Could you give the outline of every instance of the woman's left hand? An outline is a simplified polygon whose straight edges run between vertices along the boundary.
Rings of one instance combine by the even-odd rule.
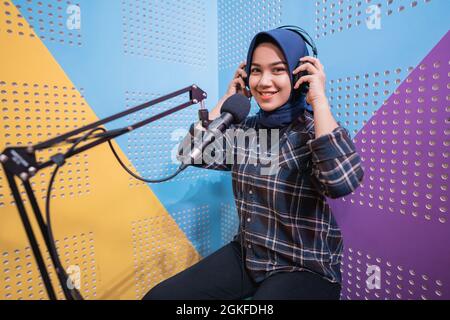
[[[304,63],[293,71],[293,74],[297,74],[298,72],[306,70],[310,74],[300,78],[294,86],[294,89],[298,89],[301,84],[305,82],[309,82],[309,88],[308,92],[306,96],[306,102],[314,108],[317,104],[322,103],[326,101],[325,86],[326,76],[324,72],[324,68],[319,59],[309,56],[305,56],[299,60],[306,63]]]

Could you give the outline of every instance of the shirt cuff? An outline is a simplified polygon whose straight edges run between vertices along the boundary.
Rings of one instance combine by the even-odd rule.
[[[339,126],[330,133],[308,141],[307,144],[312,154],[312,160],[316,163],[328,160],[333,159],[353,153],[356,151],[355,147],[353,143],[347,130],[343,127]]]

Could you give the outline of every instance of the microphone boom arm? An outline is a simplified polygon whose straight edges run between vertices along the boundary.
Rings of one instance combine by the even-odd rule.
[[[33,229],[15,178],[20,178],[24,187],[42,235],[58,277],[60,285],[67,300],[82,298],[76,289],[69,290],[66,286],[68,280],[64,270],[58,270],[58,263],[59,259],[56,253],[51,249],[53,244],[48,234],[48,226],[43,217],[35,195],[29,180],[41,170],[55,164],[62,165],[64,160],[98,145],[113,139],[186,108],[194,104],[201,103],[202,107],[208,95],[196,85],[193,85],[118,113],[69,132],[28,147],[19,146],[6,148],[0,155],[0,161],[2,165],[24,228],[45,286],[49,299],[53,300],[57,299],[43,256]],[[155,115],[149,118],[126,127],[107,131],[89,137],[96,140],[72,150],[63,156],[59,153],[51,156],[49,160],[43,163],[36,161],[36,151],[46,149],[64,143],[75,143],[83,134],[100,126],[180,95],[189,92],[189,101]]]

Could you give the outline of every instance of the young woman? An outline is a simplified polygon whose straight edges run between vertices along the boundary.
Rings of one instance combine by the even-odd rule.
[[[202,166],[214,169],[232,170],[234,196],[240,220],[239,232],[233,241],[191,267],[154,287],[144,298],[149,299],[242,299],[250,296],[254,299],[340,299],[340,265],[343,242],[339,228],[326,201],[326,197],[335,198],[345,196],[357,188],[363,176],[360,160],[347,130],[337,124],[331,112],[325,92],[325,78],[324,67],[318,59],[308,56],[306,46],[302,38],[294,32],[286,29],[277,29],[257,34],[251,42],[246,62],[241,63],[223,98],[211,113],[212,118],[218,117],[223,102],[233,94],[242,93],[255,99],[260,109],[256,115],[248,118],[238,127],[245,130],[250,128],[258,131],[262,129],[279,130],[279,158],[277,171],[273,174],[262,174],[260,163],[249,165],[245,163],[216,163]],[[309,82],[309,90],[306,96],[298,95],[296,90],[304,82]],[[305,70],[309,73],[293,84],[293,75]],[[295,68],[299,60],[307,63]],[[245,81],[247,77],[250,91],[246,89]]]

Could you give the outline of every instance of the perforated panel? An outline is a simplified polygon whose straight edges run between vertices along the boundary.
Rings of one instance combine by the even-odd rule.
[[[374,256],[361,250],[356,250],[353,248],[348,248],[344,254],[341,271],[344,285],[344,289],[341,293],[341,298],[345,300],[354,299],[376,300],[380,299],[393,300],[421,299],[423,300],[440,298],[443,294],[442,289],[445,284],[441,279],[437,279],[430,276],[422,270],[415,269],[411,266],[398,265],[393,260],[386,260],[380,257]],[[369,288],[367,283],[370,273],[370,266],[376,267],[380,272],[378,276],[379,284],[380,288]]]
[[[168,1],[148,1],[122,0],[123,26],[123,35],[124,53],[128,55],[180,63],[196,66],[206,67],[206,41],[202,36],[207,30],[205,15],[205,5],[204,1],[185,0],[179,1],[170,0]]]
[[[450,296],[448,281],[448,175],[448,58],[442,59],[439,69],[434,67],[435,57],[425,63],[425,68],[404,87],[398,88],[448,29],[443,27],[447,1],[322,1],[310,2],[293,0],[263,1],[217,1],[217,6],[208,1],[110,1],[16,0],[20,13],[10,1],[0,2],[0,41],[9,45],[2,48],[2,73],[0,77],[1,123],[1,145],[34,143],[83,124],[135,105],[201,80],[210,98],[208,108],[214,103],[211,93],[216,91],[216,40],[218,34],[218,54],[221,88],[227,85],[238,64],[246,57],[249,41],[256,32],[285,24],[300,24],[317,37],[321,61],[325,62],[328,80],[328,95],[336,118],[352,132],[364,162],[366,178],[361,188],[332,208],[344,229],[344,240],[349,249],[344,255],[343,274],[344,280],[343,299],[369,299],[446,298]],[[193,245],[205,255],[233,237],[238,224],[229,181],[214,173],[190,168],[171,183],[152,187],[177,221],[172,220],[148,186],[128,177],[116,163],[108,149],[99,147],[96,151],[70,160],[58,178],[54,193],[55,231],[62,242],[66,236],[69,253],[60,248],[65,265],[77,254],[82,268],[82,277],[86,274],[93,278],[82,285],[83,295],[89,298],[140,298],[152,286],[199,260],[200,256]],[[1,296],[10,299],[47,298],[36,269],[29,273],[29,263],[35,266],[2,172],[0,178],[1,240],[2,272]],[[121,140],[124,161],[143,176],[162,177],[175,170],[167,151],[177,143],[170,138],[174,128],[186,129],[197,115],[193,107],[147,131],[137,131]],[[381,268],[382,289],[367,292],[365,268],[369,262]],[[366,7],[381,4],[382,30],[366,31]],[[33,186],[41,203],[48,175],[34,177]],[[68,28],[78,23],[68,8],[74,4],[80,7],[83,29]],[[82,238],[88,241],[95,236],[95,256],[92,262],[90,247],[80,244],[83,230],[92,230]],[[83,103],[83,93],[77,95],[75,86],[83,87],[93,110]],[[177,100],[160,108],[174,106]],[[218,31],[214,22],[217,13]]]
[[[88,123],[86,115],[86,105],[80,92],[75,88],[60,84],[12,82],[7,82],[0,79],[1,121],[2,133],[6,146],[31,145],[36,142],[45,140]],[[68,160],[67,165],[61,170],[52,193],[52,197],[69,197],[80,196],[90,192],[89,171],[89,154],[85,153]],[[50,178],[50,171],[43,171],[37,174],[39,178],[32,181],[32,186],[37,197],[45,199],[48,182]],[[8,191],[4,190],[7,185],[6,180],[0,175],[0,207],[14,204],[12,194]],[[37,153],[37,161],[44,161],[57,152],[62,152],[67,150],[69,146],[54,147]]]
[[[221,240],[224,245],[231,241],[236,234],[238,230],[239,226],[239,220],[237,211],[234,203],[230,204],[221,203],[220,210],[220,219],[221,223],[220,224]]]
[[[102,145],[72,158],[66,163],[55,181],[51,204],[52,224],[63,266],[70,274],[79,269],[81,278],[81,294],[88,299],[134,298],[133,242],[127,225],[140,219],[158,217],[166,221],[163,234],[172,234],[178,244],[170,248],[171,254],[163,256],[167,265],[171,264],[170,259],[178,259],[178,249],[188,257],[195,259],[198,255],[191,244],[147,185],[130,189],[128,183],[129,176],[118,166],[107,145]],[[43,28],[29,29],[33,37],[22,31],[27,25],[22,13],[28,12],[25,5],[19,9],[9,1],[3,0],[0,4],[0,43],[7,44],[1,48],[0,104],[1,120],[0,151],[7,146],[35,144],[97,120],[96,114],[84,99],[84,90],[76,88],[52,53],[78,58],[87,52],[85,46],[69,45],[61,46],[59,41],[50,39],[45,34],[52,27],[49,20],[43,20]],[[0,296],[9,299],[48,299],[47,293],[40,279],[40,275],[15,205],[12,201],[4,173],[0,172],[0,192],[1,212],[0,235],[1,277]],[[30,179],[41,210],[45,207],[44,198],[51,168],[46,168]],[[69,145],[59,145],[51,149],[37,154],[38,160],[47,160],[49,155],[66,151]],[[80,0],[80,7],[92,9],[91,13],[108,12],[95,10],[96,6],[106,2]],[[38,231],[37,240],[44,253],[44,259],[53,276],[54,271],[45,253],[45,246]],[[55,9],[60,0],[48,0],[35,4]],[[158,274],[162,279],[172,274],[172,269],[160,268]],[[115,141],[116,151],[126,164],[130,162]],[[175,262],[178,270],[187,267],[186,262],[192,263],[187,259]],[[80,67],[83,63],[73,63],[84,75],[89,68]],[[31,224],[36,232],[37,224],[30,211]],[[91,49],[99,41],[86,41]],[[33,9],[28,19],[40,14]],[[58,281],[52,276],[53,284],[57,291]],[[55,51],[51,53],[42,41]],[[27,5],[34,6],[35,2],[27,1]],[[98,19],[98,15],[85,15]],[[88,92],[96,91],[90,86]],[[124,101],[122,96],[116,101]],[[93,60],[83,58],[84,62]],[[92,32],[96,27],[89,28]],[[63,298],[60,292],[58,297]]]
[[[188,266],[193,264],[198,261],[200,257],[189,252],[186,242],[182,241],[180,234],[177,230],[175,222],[165,216],[155,216],[155,217],[134,221],[131,224],[135,276],[134,274],[136,299],[140,299],[147,293],[149,289],[168,277],[174,275],[183,270]]]
[[[57,0],[50,1],[28,0],[16,0],[15,4],[29,22],[25,25],[18,25],[19,28],[34,29],[38,31],[41,39],[60,44],[80,47],[82,46],[81,19],[81,11],[79,3],[69,1]],[[25,31],[19,31],[20,32],[26,33]]]
[[[236,1],[218,0],[218,14],[219,58],[219,70],[231,68],[236,69],[240,62],[244,61],[247,54],[248,46],[252,38],[257,32],[270,29],[281,25],[282,5],[282,1],[278,0],[266,0]]]
[[[5,1],[2,5],[2,9],[4,10],[4,18],[6,19],[1,19],[0,24],[0,32],[6,32],[11,35],[25,36],[27,37],[34,38],[35,36],[34,32],[30,29],[32,29],[27,22],[20,13],[16,12],[13,8],[13,4],[9,1]]]
[[[400,84],[414,68],[412,67],[404,68],[398,67],[393,70],[376,71],[371,74],[367,73],[350,76],[346,76],[328,80],[327,91],[332,112],[336,119],[352,133],[352,135],[356,135],[367,122],[388,99]]]
[[[431,0],[409,0],[403,1],[397,0],[375,1],[371,0],[359,1],[329,0],[315,1],[316,8],[315,12],[316,16],[315,38],[317,39],[329,36],[339,32],[343,32],[349,29],[366,26],[367,12],[371,15],[376,15],[380,18],[398,14],[414,8],[418,8],[427,3],[431,2]],[[377,11],[368,8],[371,6],[377,6]]]
[[[211,253],[212,235],[211,213],[208,204],[200,207],[193,207],[182,211],[171,213],[176,222],[190,240],[201,256],[206,256]]]
[[[448,160],[450,109],[447,104],[450,99],[450,62],[447,49],[450,37],[447,33],[438,44],[418,65],[396,89],[386,102],[354,138],[365,168],[365,179],[359,189],[346,198],[332,201],[332,206],[344,230],[344,240],[349,244],[349,248],[363,248],[367,257],[376,257],[370,262],[380,268],[382,280],[378,289],[365,287],[364,262],[358,263],[360,270],[354,271],[355,265],[349,257],[343,265],[344,277],[348,277],[343,283],[343,297],[355,299],[439,299],[448,296],[448,269],[450,252],[448,247]]]
[[[405,82],[394,94],[376,116],[362,130],[356,142],[361,146],[361,155],[366,167],[366,181],[357,192],[359,196],[342,199],[363,206],[375,207],[385,212],[397,213],[417,218],[445,223],[447,219],[448,173],[448,142],[450,107],[442,107],[449,98],[448,77],[450,69],[447,61],[435,60],[428,63],[422,63],[417,70],[408,77]]]
[[[127,136],[127,150],[132,162],[142,177],[153,179],[163,178],[171,174],[176,171],[180,163],[175,157],[179,143],[188,132],[190,125],[198,120],[198,108],[194,107],[190,107],[134,131]],[[126,118],[127,124],[133,124],[146,119],[188,101],[190,97],[186,94],[174,98],[169,101],[152,106],[144,110],[133,114]],[[131,91],[125,92],[127,108],[130,108],[145,102],[156,99],[162,95],[151,93]],[[191,168],[184,171],[171,181],[183,181],[207,177],[212,173],[207,170],[196,170]],[[145,183],[130,177],[130,187],[145,184]]]
[[[47,294],[38,269],[31,251],[30,247],[19,248],[12,251],[4,251],[1,253],[2,263],[1,273],[2,272],[3,299],[12,300],[26,300],[47,299]],[[61,261],[65,266],[78,268],[79,272],[77,276],[80,281],[80,293],[87,299],[95,299],[97,296],[97,265],[95,251],[94,233],[90,232],[66,237],[60,240],[56,240],[56,245],[60,255]],[[58,283],[52,265],[50,257],[46,250],[44,257],[46,265],[53,283]],[[64,297],[60,286],[57,286],[57,296],[61,299]]]

